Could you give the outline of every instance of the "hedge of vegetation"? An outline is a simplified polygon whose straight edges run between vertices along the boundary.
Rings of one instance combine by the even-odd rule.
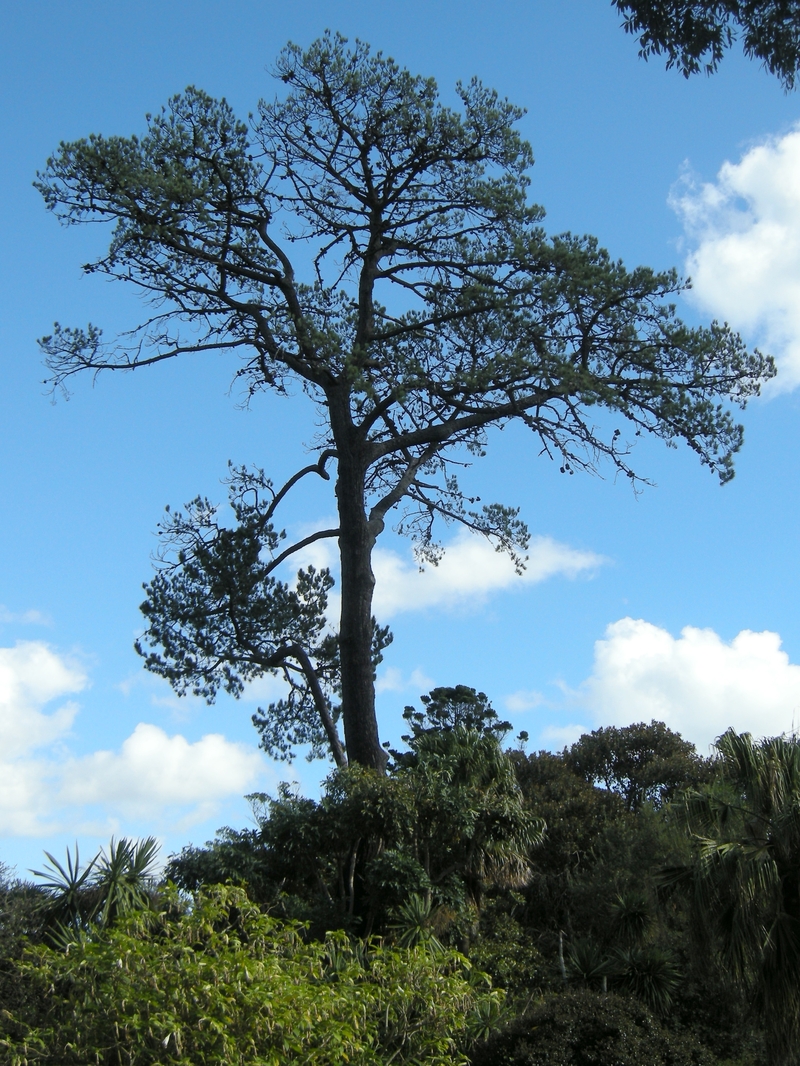
[[[595,731],[559,755],[502,748],[503,727],[483,694],[460,688],[433,692],[423,711],[407,710],[410,732],[385,775],[358,767],[335,770],[317,801],[283,790],[276,797],[252,796],[256,829],[224,829],[206,846],[187,846],[158,872],[155,843],[121,840],[83,867],[75,853],[63,865],[53,857],[35,884],[0,877],[0,1063],[88,1064],[317,1063],[507,1066],[754,1066],[795,1064],[800,1043],[800,907],[791,874],[800,867],[800,745],[793,737],[760,742],[728,732],[708,760],[659,723]]]

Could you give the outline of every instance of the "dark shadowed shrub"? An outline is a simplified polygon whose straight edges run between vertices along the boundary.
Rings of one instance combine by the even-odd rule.
[[[472,1066],[711,1066],[718,1061],[689,1033],[666,1029],[645,1006],[632,999],[584,989],[546,996],[522,1016],[516,1019],[477,1048],[472,1057]]]

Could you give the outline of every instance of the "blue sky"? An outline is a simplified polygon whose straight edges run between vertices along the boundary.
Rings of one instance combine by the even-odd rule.
[[[676,266],[694,275],[695,288],[679,310],[692,323],[725,318],[780,360],[777,387],[745,412],[746,441],[733,483],[721,489],[689,452],[646,441],[637,446],[637,469],[656,483],[637,497],[614,477],[561,476],[518,428],[498,433],[467,479],[477,492],[520,506],[534,536],[527,577],[518,581],[492,552],[451,532],[451,551],[438,571],[417,575],[408,545],[388,533],[376,558],[378,611],[396,635],[378,677],[382,737],[399,739],[402,707],[434,684],[470,684],[488,693],[498,710],[531,735],[531,746],[559,748],[584,729],[660,717],[704,749],[728,725],[766,735],[800,722],[800,643],[797,516],[800,311],[800,99],[734,51],[713,78],[684,79],[655,61],[643,62],[607,0],[530,0],[502,5],[463,2],[141,2],[135,5],[35,0],[6,11],[1,63],[0,172],[4,221],[0,260],[0,496],[4,511],[0,541],[0,859],[23,871],[77,838],[88,853],[115,834],[157,834],[167,851],[207,839],[218,825],[247,823],[246,793],[290,779],[313,791],[324,765],[274,766],[257,750],[250,715],[271,690],[263,684],[240,702],[177,700],[165,684],[145,674],[133,649],[157,522],[166,504],[179,505],[200,492],[221,500],[227,460],[259,464],[277,481],[305,461],[314,415],[302,398],[263,398],[241,411],[225,358],[76,383],[69,402],[49,403],[35,339],[59,322],[81,326],[91,319],[111,334],[135,322],[140,306],[134,294],[79,272],[108,236],[101,229],[61,230],[30,183],[62,138],[141,132],[145,115],[190,84],[227,98],[243,117],[276,90],[266,70],[289,38],[304,46],[326,28],[368,41],[414,72],[435,77],[448,103],[456,81],[476,75],[528,111],[520,126],[536,154],[531,197],[545,207],[550,231],[590,232],[627,265]],[[313,527],[334,510],[331,496],[300,495],[287,518],[293,533]]]

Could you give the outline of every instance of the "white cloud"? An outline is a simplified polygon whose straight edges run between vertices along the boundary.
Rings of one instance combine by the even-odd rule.
[[[46,704],[62,696],[81,691],[87,684],[86,675],[79,666],[60,657],[45,644],[38,642],[18,642],[14,648],[0,648],[0,751],[5,759],[51,743],[69,731],[77,712],[77,706],[69,702],[49,715],[42,713],[41,708]]]
[[[532,536],[525,570],[519,576],[508,554],[496,551],[488,539],[463,529],[445,546],[444,556],[437,566],[426,565],[421,572],[410,545],[404,554],[379,546],[373,551],[372,566],[375,577],[374,610],[380,621],[405,612],[435,608],[446,609],[481,606],[492,593],[539,583],[553,576],[575,577],[594,571],[609,560],[593,552],[575,549],[546,536]],[[302,550],[290,563],[293,572],[301,566],[329,567],[338,580],[338,563],[335,540],[322,540]],[[329,596],[328,616],[335,625],[340,609],[338,586]]]
[[[380,694],[387,691],[394,692],[398,692],[402,691],[407,687],[401,670],[396,667],[389,667],[383,671],[377,676],[375,686],[376,694]]]
[[[193,743],[179,734],[171,736],[155,725],[140,723],[117,751],[97,751],[77,758],[65,755],[64,744],[77,719],[78,705],[69,702],[46,714],[47,705],[87,687],[85,671],[40,642],[25,642],[13,648],[0,648],[0,836],[39,836],[69,830],[85,823],[86,809],[101,807],[106,824],[113,815],[129,818],[147,817],[155,821],[187,824],[211,816],[217,803],[228,796],[240,796],[263,775],[263,759],[255,747],[230,742],[220,734],[210,734]]]
[[[293,576],[298,568],[312,566],[318,570],[335,567],[337,563],[336,538],[324,538],[303,547],[297,554],[290,557],[285,565]],[[315,524],[302,526],[298,531],[297,539],[310,535],[319,530],[338,528],[338,518],[323,517]]]
[[[224,797],[243,794],[259,775],[262,760],[257,750],[249,746],[229,742],[221,734],[208,734],[193,744],[180,735],[169,736],[155,725],[139,723],[132,734],[123,743],[119,752],[99,751],[71,761],[66,765],[60,792],[60,801],[68,806],[101,805],[131,817],[158,816],[168,807],[198,806],[203,813]]]
[[[491,593],[525,585],[535,584],[557,575],[573,578],[582,573],[594,570],[606,560],[594,553],[575,549],[544,536],[532,537],[525,571],[519,576],[507,554],[497,552],[485,538],[462,531],[447,546],[443,557],[438,566],[426,566],[422,572],[411,556],[404,558],[395,552],[378,548],[373,555],[373,570],[376,578],[375,609],[377,616],[382,618],[413,610],[481,605]]]
[[[0,624],[21,624],[26,625],[31,624],[48,625],[52,623],[48,616],[37,610],[33,609],[21,612],[12,612],[4,605],[0,603]]]
[[[800,665],[790,663],[777,633],[742,630],[729,644],[712,630],[685,626],[678,638],[648,622],[627,617],[608,626],[604,638],[596,642],[593,675],[582,685],[582,700],[600,725],[625,725],[640,721],[660,720],[692,742],[703,752],[728,727],[762,736],[779,735],[800,724]]]
[[[550,726],[545,728],[539,737],[547,750],[556,751],[561,751],[564,747],[568,747],[575,743],[581,736],[590,731],[588,727],[580,724],[568,724],[564,726]]]
[[[282,675],[265,674],[257,678],[247,682],[241,698],[248,701],[259,702],[262,706],[266,706],[287,696],[289,688]]]
[[[714,182],[701,183],[688,172],[673,190],[669,202],[680,215],[693,248],[685,264],[693,282],[693,298],[702,308],[747,334],[777,357],[781,372],[776,387],[787,389],[800,384],[800,124],[784,136],[771,138],[749,149],[737,163],[724,162]]]
[[[528,711],[540,706],[544,701],[544,697],[542,693],[534,690],[520,690],[511,694],[505,698],[504,702],[507,709],[512,712],[517,713]]]
[[[395,667],[387,667],[378,677],[376,681],[376,695],[385,692],[400,692],[413,690],[417,696],[423,694],[434,687],[434,681],[430,678],[420,669],[414,669],[408,677],[399,669]]]
[[[4,758],[0,761],[0,836],[41,836],[52,832],[59,827],[56,821],[58,811],[54,799],[54,781],[59,771],[58,764],[36,759],[22,758],[15,760]]]

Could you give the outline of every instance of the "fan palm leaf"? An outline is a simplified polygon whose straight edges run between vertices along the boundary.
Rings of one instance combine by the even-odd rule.
[[[698,927],[705,930],[715,944],[728,971],[751,998],[764,1021],[775,1066],[790,1066],[800,1061],[797,1050],[800,1045],[800,745],[796,737],[779,737],[755,741],[750,734],[729,730],[716,741],[721,757],[721,781],[713,790],[687,792],[683,798],[684,815],[696,849],[690,878]],[[671,870],[667,880],[678,882],[680,873]]]

